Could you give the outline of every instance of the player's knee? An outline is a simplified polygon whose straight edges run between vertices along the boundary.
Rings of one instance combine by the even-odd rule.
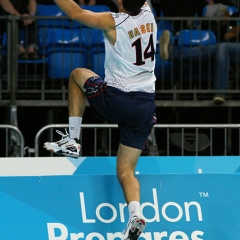
[[[70,75],[70,77],[75,78],[79,76],[81,76],[82,70],[83,72],[83,68],[76,68],[73,70],[72,71]]]
[[[117,170],[117,174],[119,182],[123,182],[124,180],[129,178],[133,175],[134,175],[133,171],[132,171],[131,167],[127,168],[118,168]]]

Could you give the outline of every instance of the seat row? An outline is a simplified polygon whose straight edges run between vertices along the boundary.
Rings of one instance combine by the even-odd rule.
[[[45,62],[47,66],[47,74],[49,78],[68,78],[71,71],[77,67],[85,67],[89,68],[104,78],[104,62],[105,52],[102,32],[99,30],[87,28],[81,24],[63,17],[66,15],[55,5],[38,5],[37,15],[44,18],[37,18],[39,42],[39,54],[43,55],[46,58],[39,60],[19,60],[19,62],[41,63]],[[184,30],[180,32],[179,36],[171,36],[171,43],[177,42],[178,46],[192,47],[197,45],[216,44],[216,38],[213,32],[201,30]],[[162,73],[168,74],[170,71],[171,63],[167,61],[162,61],[159,56],[159,44],[157,44],[156,55],[156,66],[155,73],[158,79],[162,78]],[[109,11],[108,7],[104,5],[97,6],[84,6],[84,8],[97,12],[105,11]],[[163,31],[159,28],[157,38],[159,39]],[[5,48],[7,43],[6,34],[5,35]]]
[[[89,68],[104,78],[104,68],[105,50],[102,31],[85,27],[86,28],[80,28],[76,30],[60,28],[56,28],[40,29],[39,37],[40,41],[39,45],[42,52],[45,53],[48,59],[48,76],[51,78],[68,78],[70,71],[77,67],[84,67]],[[171,36],[172,45],[177,39],[177,46],[179,47],[190,48],[201,45],[209,45],[216,44],[216,37],[213,32],[204,30],[184,30],[180,32],[179,36],[175,37]],[[169,68],[172,66],[171,62],[161,60],[159,56],[160,47],[158,41],[156,51],[156,63],[155,74],[159,80],[162,76],[162,72],[165,71],[165,74],[170,74]],[[163,31],[159,30],[156,38],[159,39]]]
[[[44,56],[44,60],[19,60],[20,63],[43,63],[45,60],[47,67],[47,74],[50,79],[55,78],[59,79],[68,78],[71,71],[75,68],[80,67],[89,68],[104,78],[104,66],[105,50],[102,31],[100,30],[84,27],[73,29],[58,27],[50,27],[48,28],[39,28],[39,54]],[[191,47],[199,45],[205,45],[216,44],[216,38],[213,32],[202,30],[182,30],[179,35],[180,36],[175,37],[171,35],[171,40],[172,44],[177,41],[177,46]],[[170,73],[171,62],[160,60],[159,54],[160,48],[158,42],[156,50],[156,65],[155,74],[159,80],[162,76],[162,72],[165,72],[165,75]],[[158,29],[157,39],[159,39],[163,31]],[[6,34],[3,42],[7,43]]]
[[[43,19],[38,19],[40,52],[45,53],[48,58],[48,76],[51,78],[68,78],[69,72],[73,69],[80,66],[89,68],[104,78],[104,61],[105,53],[103,41],[103,37],[101,31],[87,28],[77,22],[64,18],[65,15],[57,5],[38,5],[37,10],[37,15],[45,18]],[[216,43],[216,38],[213,32],[197,30],[189,31],[183,30],[178,37],[171,36],[172,43],[177,42],[178,46],[194,46],[202,44],[204,45]],[[170,77],[172,64],[170,62],[161,60],[159,56],[159,44],[157,44],[156,55],[156,66],[155,73],[157,78]],[[104,5],[96,5],[94,6],[81,6],[84,8],[95,12],[110,11],[108,7]],[[158,24],[159,28],[157,36],[157,39],[159,39],[163,31],[162,29],[168,29],[172,24],[165,20],[161,20]],[[55,19],[49,17],[49,16],[56,17]],[[161,16],[164,16],[162,12]]]
[[[39,53],[45,56],[48,60],[47,64],[48,68],[48,78],[68,78],[71,71],[75,68],[80,67],[89,68],[104,78],[104,65],[105,50],[103,38],[102,31],[95,29],[86,28],[73,29],[55,28],[47,28],[39,29]]]

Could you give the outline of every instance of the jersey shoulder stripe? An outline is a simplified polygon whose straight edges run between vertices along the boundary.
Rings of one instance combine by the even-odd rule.
[[[116,25],[115,25],[116,27],[120,25],[124,22],[129,18],[129,15],[124,13],[111,13],[115,21]]]

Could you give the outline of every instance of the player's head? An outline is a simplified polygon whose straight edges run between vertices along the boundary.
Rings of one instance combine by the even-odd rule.
[[[125,10],[131,13],[138,13],[140,9],[144,4],[146,0],[122,0],[122,3]]]

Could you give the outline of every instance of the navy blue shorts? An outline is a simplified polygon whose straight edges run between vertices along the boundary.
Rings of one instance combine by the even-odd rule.
[[[85,94],[90,105],[95,111],[99,116],[111,122],[118,124],[120,133],[120,143],[124,145],[142,150],[145,148],[145,144],[148,137],[150,133],[152,128],[156,122],[155,105],[154,98],[154,94],[141,92],[124,92],[117,89],[113,87],[107,86],[107,84],[102,78],[94,76],[90,78],[85,82],[84,87],[86,90]]]

